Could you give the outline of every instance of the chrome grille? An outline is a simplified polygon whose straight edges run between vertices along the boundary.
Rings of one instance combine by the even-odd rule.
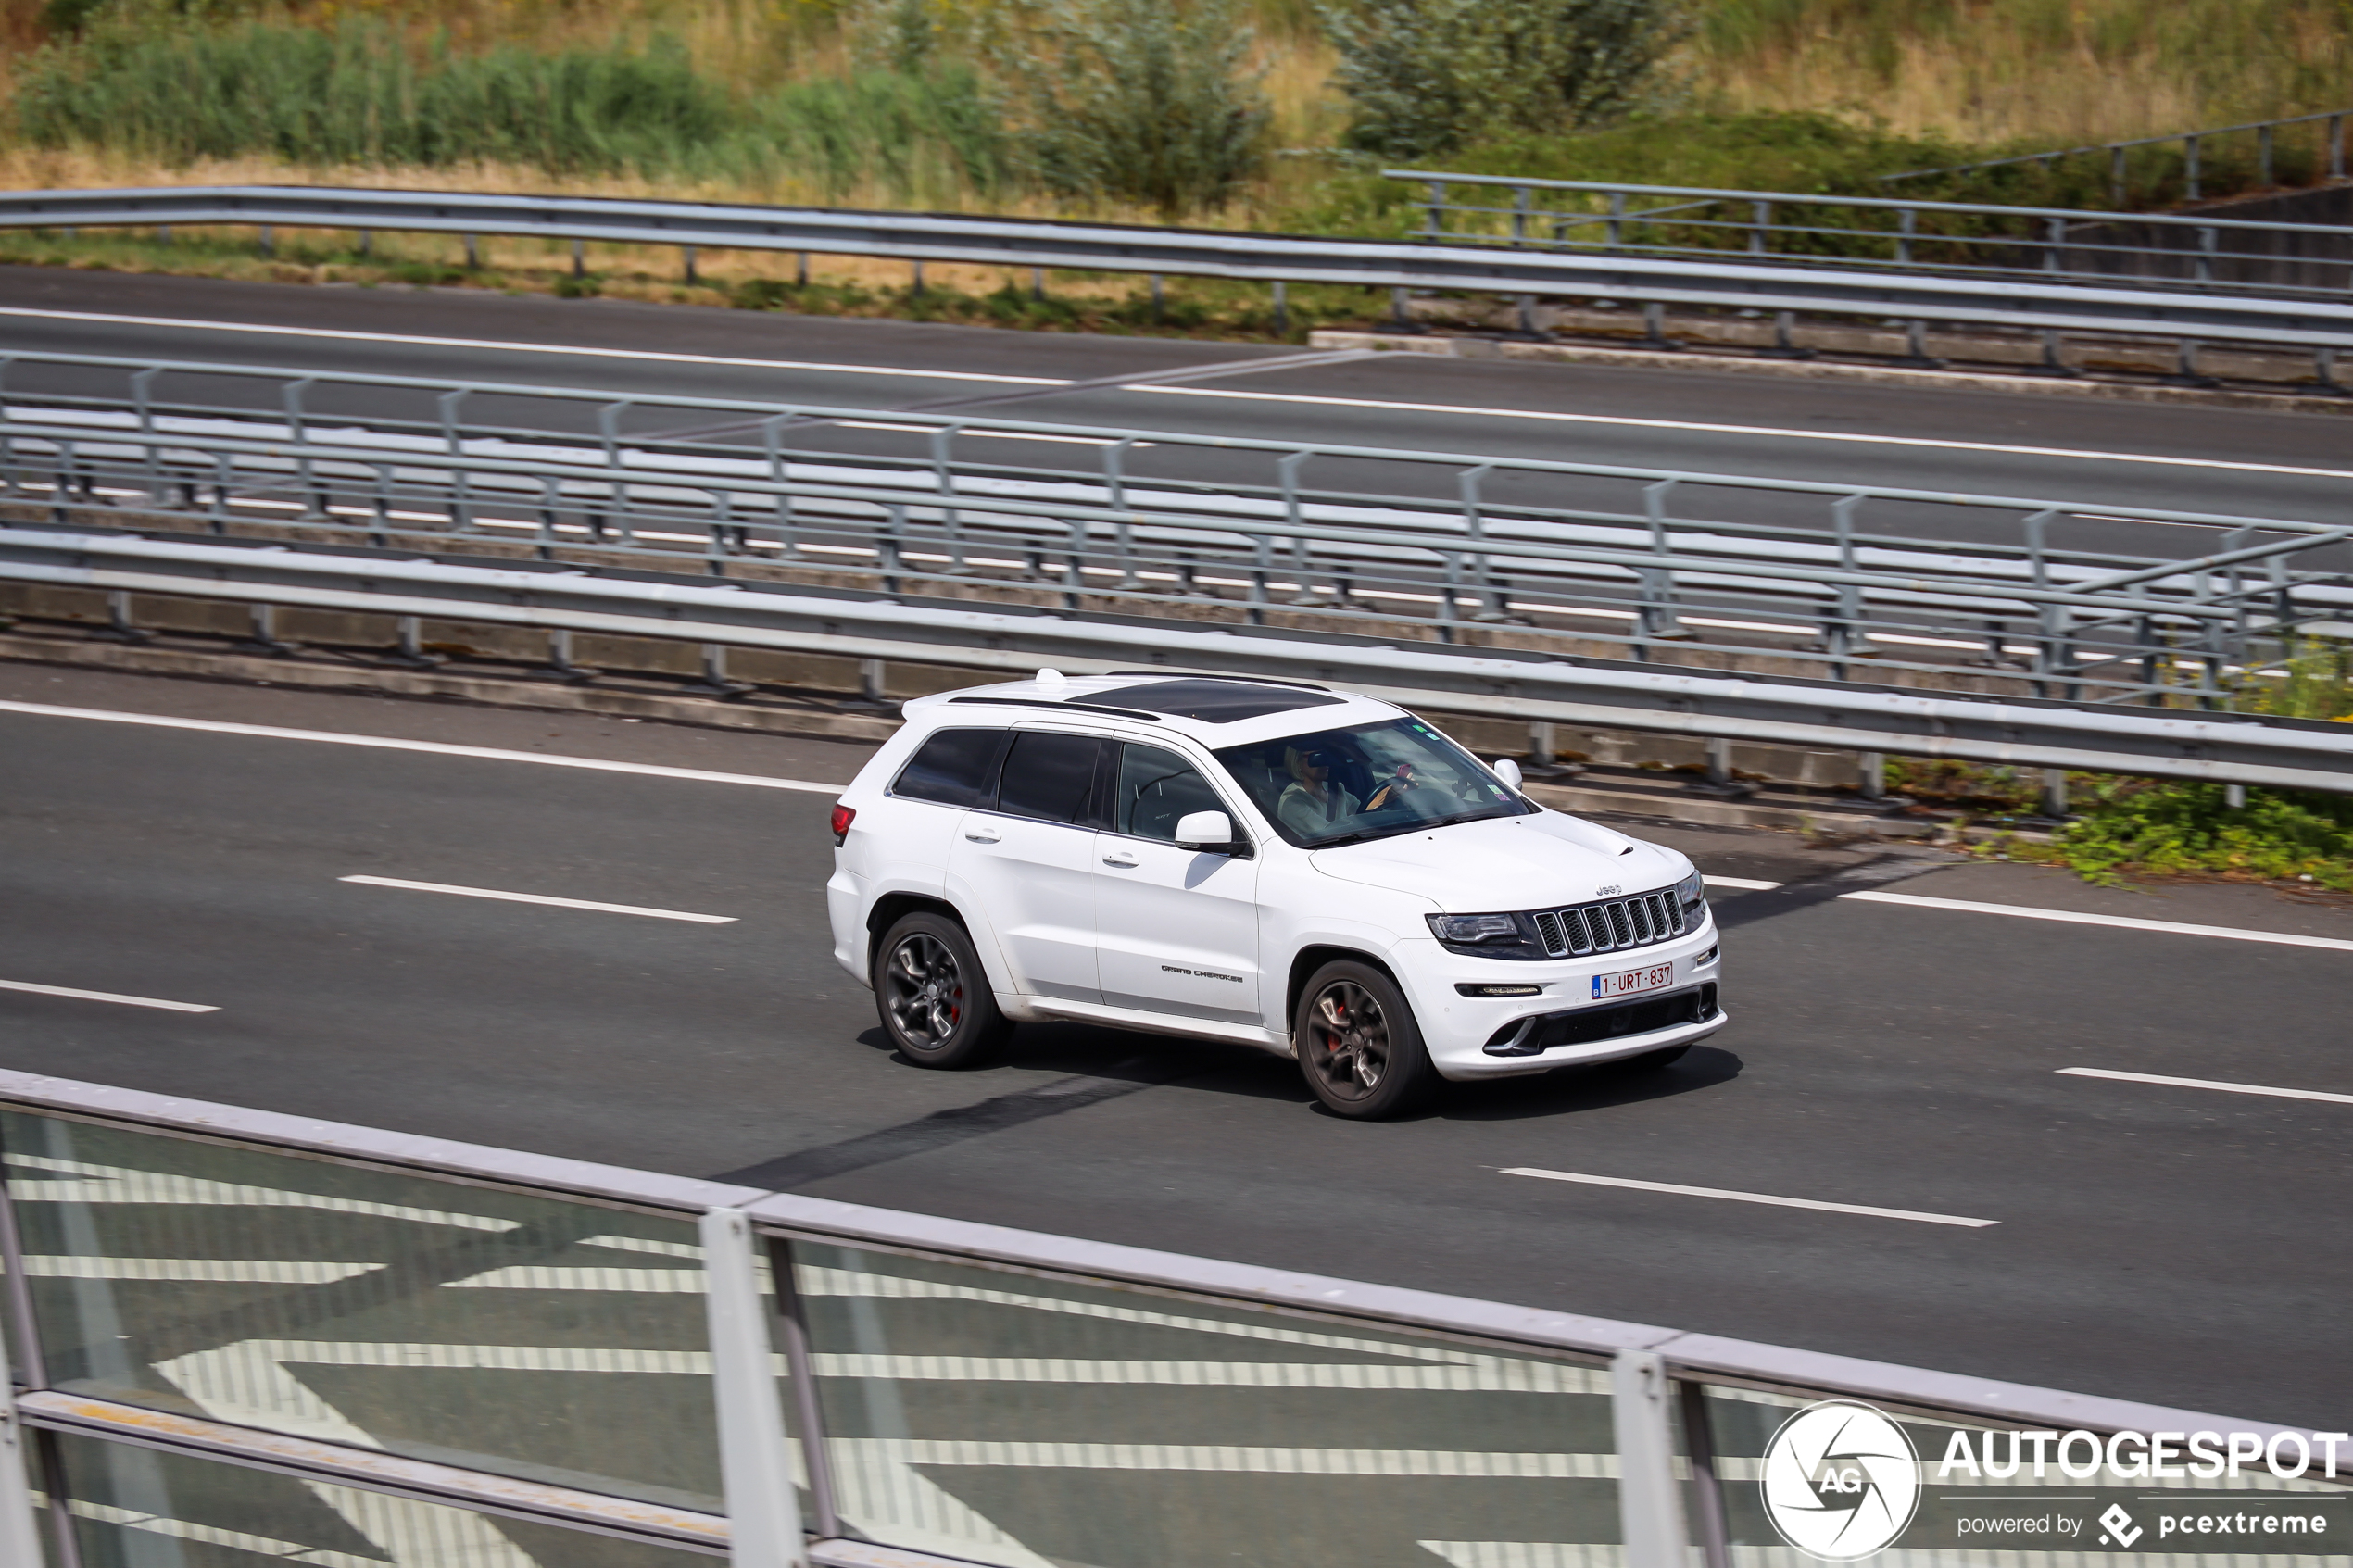
[[[1579,956],[1653,945],[1685,934],[1686,926],[1682,908],[1672,889],[1554,910],[1538,911],[1534,916],[1538,934],[1551,958]]]

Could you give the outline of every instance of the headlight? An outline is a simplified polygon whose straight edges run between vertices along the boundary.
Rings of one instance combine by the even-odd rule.
[[[1513,912],[1461,915],[1433,914],[1425,917],[1435,937],[1451,951],[1475,956],[1526,960],[1548,957],[1529,916]]]
[[[1702,873],[1695,870],[1675,884],[1675,892],[1685,913],[1687,923],[1692,923],[1691,913],[1705,905],[1705,883]]]

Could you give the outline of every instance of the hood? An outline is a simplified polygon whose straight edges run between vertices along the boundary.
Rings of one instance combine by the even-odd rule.
[[[1312,853],[1311,861],[1319,872],[1336,878],[1428,897],[1440,911],[1463,913],[1539,909],[1588,902],[1606,895],[1601,889],[1635,893],[1666,887],[1690,870],[1680,855],[1573,817],[1549,811],[1537,815],[1467,822]]]

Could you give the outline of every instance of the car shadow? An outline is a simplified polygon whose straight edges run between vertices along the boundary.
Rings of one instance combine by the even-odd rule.
[[[1053,1073],[1148,1085],[1185,1084],[1188,1087],[1296,1103],[1313,1100],[1293,1062],[1255,1047],[1074,1022],[1033,1022],[1018,1025],[993,1061],[966,1074],[984,1084],[992,1073],[1008,1069]],[[917,1066],[898,1051],[887,1033],[877,1025],[858,1035],[860,1043],[914,1071]]]
[[[1558,1069],[1541,1077],[1453,1084],[1422,1116],[1451,1121],[1505,1121],[1592,1111],[1697,1092],[1737,1078],[1745,1064],[1734,1052],[1700,1043],[1669,1067],[1646,1069],[1619,1061]]]
[[[1345,1121],[1315,1100],[1292,1061],[1252,1047],[1073,1022],[1020,1024],[992,1064],[967,1075],[985,1084],[995,1071],[1045,1072],[1145,1085],[1182,1085],[1189,1089],[1295,1104],[1335,1121]],[[1745,1066],[1740,1056],[1713,1045],[1698,1044],[1669,1067],[1645,1069],[1618,1061],[1560,1069],[1540,1076],[1443,1085],[1430,1103],[1397,1121],[1504,1121],[1574,1114],[1697,1092],[1735,1079]],[[859,1042],[912,1070],[921,1070],[896,1051],[887,1035],[878,1026],[860,1035]]]

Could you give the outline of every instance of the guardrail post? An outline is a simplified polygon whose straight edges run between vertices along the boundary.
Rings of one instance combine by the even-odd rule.
[[[1675,1476],[1669,1382],[1662,1357],[1652,1351],[1629,1349],[1617,1351],[1612,1361],[1612,1405],[1614,1437],[1619,1466],[1619,1506],[1624,1568],[1687,1568],[1687,1538],[1682,1504]]]
[[[682,245],[684,282],[687,286],[696,286],[698,282],[697,264],[697,247],[692,245]]]
[[[887,665],[885,660],[878,659],[865,659],[859,661],[859,671],[861,696],[863,701],[878,705],[886,703],[885,690],[887,676]]]
[[[2063,769],[2046,769],[2042,771],[2039,806],[2040,814],[2047,818],[2063,819],[2069,814],[2069,801],[2067,773]]]
[[[2193,201],[2198,200],[2200,193],[2200,138],[2194,134],[2184,136],[2185,157],[2186,198]]]
[[[1752,204],[1753,216],[1749,249],[1751,254],[1762,256],[1769,253],[1769,237],[1773,204],[1766,201],[1758,201]]]
[[[1529,755],[1531,765],[1548,767],[1554,764],[1557,755],[1555,724],[1548,721],[1531,721],[1529,726]]]
[[[571,251],[572,275],[575,280],[585,278],[585,241],[576,237],[571,241]]]
[[[478,237],[472,233],[467,233],[463,237],[466,258],[465,265],[468,270],[477,270],[480,265]]]
[[[272,226],[268,224],[258,225],[257,232],[258,247],[261,256],[268,257],[274,255],[274,238]]]
[[[1885,759],[1883,754],[1876,752],[1858,753],[1856,786],[1858,796],[1867,800],[1881,800],[1885,795]]]
[[[718,1209],[702,1215],[699,1226],[707,1286],[707,1308],[724,1494],[730,1532],[729,1560],[734,1568],[806,1568],[805,1543],[798,1510],[771,1337],[755,1265],[757,1243],[748,1216],[738,1210]]]
[[[2125,146],[2119,144],[2111,146],[2110,179],[2112,205],[2120,208],[2127,201],[2127,155]]]
[[[2269,122],[2259,127],[2259,180],[2261,186],[2268,188],[2273,183],[2273,163],[2274,126]]]
[[[2346,175],[2346,162],[2344,132],[2345,115],[2332,115],[2328,121],[2328,137],[2330,144],[2329,173],[2331,179],[2344,179]]]
[[[1278,279],[1272,283],[1272,308],[1274,331],[1277,336],[1287,335],[1289,329],[1289,317],[1287,298],[1287,282]]]

